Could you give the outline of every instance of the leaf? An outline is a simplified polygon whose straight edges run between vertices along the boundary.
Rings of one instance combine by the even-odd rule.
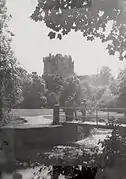
[[[57,37],[60,41],[62,39],[62,35],[60,34],[58,34]]]
[[[49,0],[43,1],[45,0],[41,1],[38,1],[38,4],[35,9],[31,17],[32,19],[36,21],[40,20],[45,22],[46,26],[50,28],[51,32],[49,36],[51,40],[57,37],[61,40],[62,35],[67,35],[72,30],[76,31],[81,31],[86,38],[87,36],[87,40],[93,41],[96,38],[100,38],[102,42],[103,43],[108,42],[108,44],[113,45],[113,51],[108,51],[110,55],[114,55],[117,52],[122,61],[125,57],[120,55],[126,50],[126,46],[124,43],[124,39],[126,39],[126,26],[125,11],[123,7],[125,7],[125,1],[111,0],[70,0],[66,1],[62,0]],[[109,22],[111,22],[112,27],[110,31],[108,33],[107,31],[107,27]],[[45,15],[41,20],[40,16],[42,11],[44,11]],[[61,32],[60,31],[62,28],[61,36],[59,34],[59,36],[53,33]],[[106,31],[108,34],[108,37],[105,37]],[[100,12],[102,12],[102,16],[101,14]]]
[[[55,32],[51,32],[47,35],[51,38],[49,39],[54,39],[56,35],[56,33]]]

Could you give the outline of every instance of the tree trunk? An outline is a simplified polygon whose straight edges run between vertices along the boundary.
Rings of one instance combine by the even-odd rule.
[[[0,100],[0,127],[2,124],[4,112],[3,114],[3,106],[1,98]]]
[[[60,116],[59,111],[59,105],[58,104],[54,106],[53,113],[53,125],[59,125]]]
[[[126,117],[126,109],[124,112],[124,116]]]
[[[3,110],[4,108],[4,90],[5,92],[4,87],[4,80],[1,78],[0,80],[2,80],[0,84],[0,127],[2,125],[4,112]]]

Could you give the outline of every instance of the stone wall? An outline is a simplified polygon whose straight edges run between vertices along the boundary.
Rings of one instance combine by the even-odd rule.
[[[47,57],[43,58],[44,66],[44,73],[54,74],[58,74],[62,76],[63,77],[65,77],[73,74],[74,72],[74,62],[72,60],[71,56],[66,56],[68,55],[63,56],[59,54],[55,55],[57,56],[51,55],[50,55]]]
[[[83,135],[82,134],[83,132],[85,137],[89,135],[91,126],[87,128],[87,125],[86,127],[84,126],[78,128],[78,125],[76,124],[71,124],[73,123],[67,124],[59,125],[48,126],[29,128],[15,128],[11,129],[9,128],[5,128],[0,130],[0,134],[3,136],[2,139],[8,142],[8,149],[4,149],[5,155],[9,161],[10,157],[14,159],[24,160],[24,161],[28,159],[28,157],[35,156],[35,153],[37,152],[47,151],[53,148],[53,146],[62,145],[66,145],[76,141],[81,140]],[[7,156],[9,154],[8,151],[9,149],[9,152],[11,148],[11,155]],[[10,138],[6,138],[6,134],[11,134],[7,136]],[[13,144],[11,145],[10,145],[12,142],[13,140]]]

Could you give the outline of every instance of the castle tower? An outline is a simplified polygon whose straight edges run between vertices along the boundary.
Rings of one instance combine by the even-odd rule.
[[[56,56],[49,54],[49,56],[48,57],[44,57],[43,59],[44,65],[44,74],[46,73],[56,75],[54,74],[58,74],[63,77],[69,76],[73,74],[74,72],[74,62],[72,60],[71,56],[67,56],[67,55],[64,56],[60,54],[54,55]]]

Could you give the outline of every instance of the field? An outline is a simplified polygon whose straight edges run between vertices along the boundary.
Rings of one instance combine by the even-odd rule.
[[[12,111],[11,111],[14,115],[18,116],[29,117],[37,116],[46,115],[52,115],[53,114],[53,110],[51,109],[12,109]]]
[[[40,123],[39,124],[44,122],[44,124],[47,123],[48,120],[52,120],[53,118],[53,109],[12,109],[12,113],[16,116],[24,117],[25,118],[29,120],[30,123],[30,120],[32,124],[36,124]],[[109,120],[119,122],[117,123],[121,123],[126,124],[126,118],[123,113],[109,112],[109,115],[108,112],[98,111],[97,116],[99,122],[107,122],[109,117]],[[96,113],[95,111],[92,115],[88,115],[88,112],[87,115],[87,119],[85,120],[92,121],[96,121]],[[63,119],[64,121],[65,117],[65,116],[63,112],[60,112],[60,117],[61,121]],[[77,115],[78,117],[82,115],[81,114],[80,112],[77,112]]]

